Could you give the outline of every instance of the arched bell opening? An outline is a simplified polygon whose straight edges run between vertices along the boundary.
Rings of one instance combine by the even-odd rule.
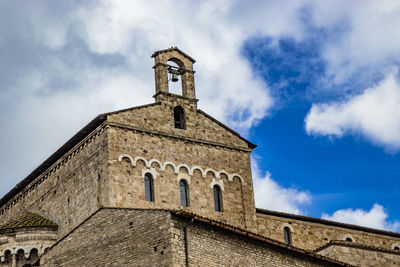
[[[182,67],[178,64],[180,61],[172,59],[171,59],[167,62],[168,68],[168,85],[169,93],[170,93],[183,96],[182,76],[181,75],[183,74]]]

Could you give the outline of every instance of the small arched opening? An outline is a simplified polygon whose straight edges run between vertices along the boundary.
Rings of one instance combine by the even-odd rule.
[[[180,189],[180,202],[181,206],[186,207],[190,206],[189,205],[188,185],[188,184],[185,179],[181,179],[179,183]]]
[[[38,249],[34,248],[32,249],[31,249],[29,257],[30,260],[34,260],[38,258]]]
[[[5,262],[6,263],[11,263],[12,259],[11,251],[10,250],[6,250],[4,254]]]
[[[185,113],[184,109],[180,106],[176,106],[174,109],[174,124],[175,128],[180,129],[186,129]]]
[[[144,181],[145,185],[145,200],[150,202],[154,202],[154,181],[153,176],[149,173],[147,173],[146,172]]]
[[[214,207],[215,211],[220,212],[222,212],[223,208],[222,198],[222,194],[221,187],[219,185],[215,185],[213,186],[214,202]]]
[[[168,67],[168,89],[169,93],[175,94],[178,95],[183,95],[182,78],[181,74],[182,74],[181,68],[179,65],[180,63],[183,67],[183,65],[180,61],[180,60],[174,58],[167,61]]]
[[[17,252],[16,257],[18,262],[20,262],[24,260],[25,259],[24,255],[24,251],[23,249],[19,249]]]
[[[292,243],[291,231],[289,227],[284,227],[284,239],[285,243],[291,245]]]

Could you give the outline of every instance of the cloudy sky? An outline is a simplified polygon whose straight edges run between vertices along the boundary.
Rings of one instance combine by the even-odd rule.
[[[399,182],[400,162],[400,1],[312,1],[308,0],[276,1],[66,1],[36,1],[0,0],[0,148],[0,197],[6,193],[97,114],[153,102],[154,84],[151,54],[156,50],[177,46],[196,59],[196,90],[200,108],[227,124],[258,145],[252,156],[257,207],[358,224],[400,232]]]

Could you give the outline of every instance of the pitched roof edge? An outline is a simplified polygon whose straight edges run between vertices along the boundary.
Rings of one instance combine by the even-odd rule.
[[[367,232],[377,234],[400,238],[400,233],[392,232],[384,230],[376,229],[352,224],[348,224],[334,221],[327,220],[313,217],[309,217],[301,215],[292,214],[276,211],[269,210],[258,208],[256,208],[256,213],[286,218],[297,220],[305,221],[309,222],[316,223],[350,229],[355,230]]]
[[[246,142],[247,142],[249,148],[253,149],[257,147],[257,145],[256,145],[244,138],[237,132],[224,124],[216,119],[214,118],[210,115],[200,109],[197,109],[197,111],[219,125],[232,133],[238,137]]]
[[[161,53],[170,51],[174,51],[174,50],[180,53],[186,57],[194,63],[197,61],[191,57],[177,47],[175,46],[176,47],[171,47],[167,49],[165,49],[159,50],[154,52],[151,57],[153,58],[159,54]]]
[[[354,266],[347,263],[341,262],[328,257],[317,254],[315,252],[302,249],[283,243],[279,241],[268,238],[265,237],[238,227],[227,224],[191,213],[181,210],[177,211],[171,210],[170,212],[174,215],[192,219],[192,220],[196,221],[210,225],[244,236],[248,237],[252,239],[257,240],[282,249],[286,249],[291,251],[297,253],[314,258],[314,259],[323,261],[342,266]]]
[[[41,164],[35,169],[25,178],[20,182],[5,195],[0,199],[0,208],[2,207],[10,200],[22,190],[27,186],[37,177],[46,170],[71,149],[77,144],[85,137],[94,130],[106,120],[106,115],[102,114],[96,117],[84,127],[79,131],[55,152],[49,157]]]
[[[28,228],[49,228],[53,230],[57,230],[58,226],[55,222],[36,213],[30,212],[25,212],[18,217],[12,218],[4,224],[0,226],[0,232],[11,230],[19,229],[23,228],[27,229]]]
[[[80,130],[55,152],[41,164],[35,169],[25,178],[15,186],[6,194],[0,199],[0,209],[10,200],[33,181],[37,177],[46,170],[84,138],[99,126],[106,120],[108,115],[111,115],[126,111],[143,108],[151,106],[159,105],[161,103],[151,103],[145,105],[137,106],[129,108],[101,114],[97,116],[85,126]]]
[[[337,245],[338,246],[343,246],[361,249],[376,251],[398,255],[400,255],[400,251],[391,249],[384,248],[376,246],[368,245],[352,242],[341,240],[331,240],[331,241],[324,245],[314,250],[315,253],[319,252],[331,246]]]

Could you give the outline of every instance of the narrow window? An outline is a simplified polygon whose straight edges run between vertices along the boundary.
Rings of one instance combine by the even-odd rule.
[[[186,181],[182,179],[179,184],[180,184],[180,192],[181,206],[187,207],[189,206],[188,197],[188,186]]]
[[[154,193],[153,182],[153,178],[151,174],[150,173],[146,173],[145,176],[145,197],[146,201],[154,202]]]
[[[174,122],[175,128],[182,129],[186,129],[185,120],[185,116],[184,109],[182,107],[178,106],[177,105],[174,109]]]
[[[290,245],[292,243],[291,236],[291,231],[289,227],[284,227],[284,239],[285,243]]]
[[[222,212],[222,200],[221,189],[218,185],[214,185],[213,189],[214,195],[214,205],[215,211],[220,212]]]

